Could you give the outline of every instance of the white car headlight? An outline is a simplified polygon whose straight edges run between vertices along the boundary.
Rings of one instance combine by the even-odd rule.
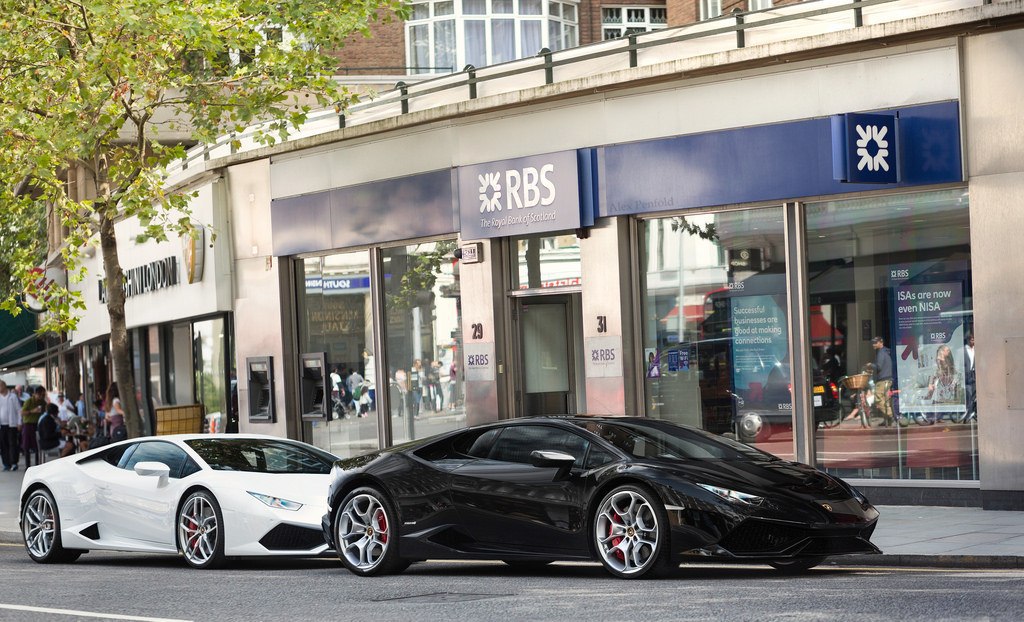
[[[699,486],[729,501],[753,505],[757,505],[764,501],[762,497],[725,488],[706,484],[696,484]]]
[[[304,504],[280,498],[251,491],[246,491],[252,496],[262,502],[266,505],[273,508],[295,511],[301,508]]]

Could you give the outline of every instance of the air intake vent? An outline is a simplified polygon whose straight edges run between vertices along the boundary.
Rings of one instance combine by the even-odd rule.
[[[95,523],[79,531],[81,535],[87,538],[95,541],[100,539],[100,536],[98,528],[98,524]]]
[[[280,524],[270,531],[260,540],[260,544],[269,550],[276,551],[294,550],[299,551],[308,551],[326,544],[323,532],[321,530],[290,525]]]

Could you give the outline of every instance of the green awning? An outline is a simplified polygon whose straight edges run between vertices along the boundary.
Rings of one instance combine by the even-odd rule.
[[[0,311],[0,369],[23,364],[27,367],[27,362],[34,360],[34,355],[42,349],[42,342],[35,333],[36,325],[36,316],[28,312],[22,312],[16,317],[5,311]]]

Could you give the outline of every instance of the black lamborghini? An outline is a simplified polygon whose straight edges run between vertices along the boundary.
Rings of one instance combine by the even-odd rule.
[[[322,520],[325,537],[350,572],[366,576],[403,571],[411,562],[429,559],[495,559],[514,566],[539,566],[558,560],[599,560],[610,573],[621,578],[658,577],[686,561],[737,561],[766,563],[782,571],[807,570],[833,555],[880,552],[870,541],[879,514],[863,495],[844,482],[803,464],[787,461],[726,438],[656,419],[609,417],[554,417],[518,419],[461,430],[335,463],[329,493],[329,511]]]

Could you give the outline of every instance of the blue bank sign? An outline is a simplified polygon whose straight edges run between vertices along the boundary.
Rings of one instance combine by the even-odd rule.
[[[601,194],[597,216],[613,216],[765,201],[778,201],[876,190],[881,182],[898,188],[963,181],[958,102],[945,102],[906,107],[868,115],[856,114],[842,115],[846,129],[834,142],[832,118],[827,117],[613,145],[598,149]],[[842,149],[843,176],[836,177],[834,148]]]
[[[899,180],[899,147],[898,116],[894,114],[850,114],[832,116],[833,179],[847,183],[896,184]]]
[[[466,239],[481,239],[580,228],[581,220],[577,155],[574,150],[461,167],[457,173],[462,237]]]

